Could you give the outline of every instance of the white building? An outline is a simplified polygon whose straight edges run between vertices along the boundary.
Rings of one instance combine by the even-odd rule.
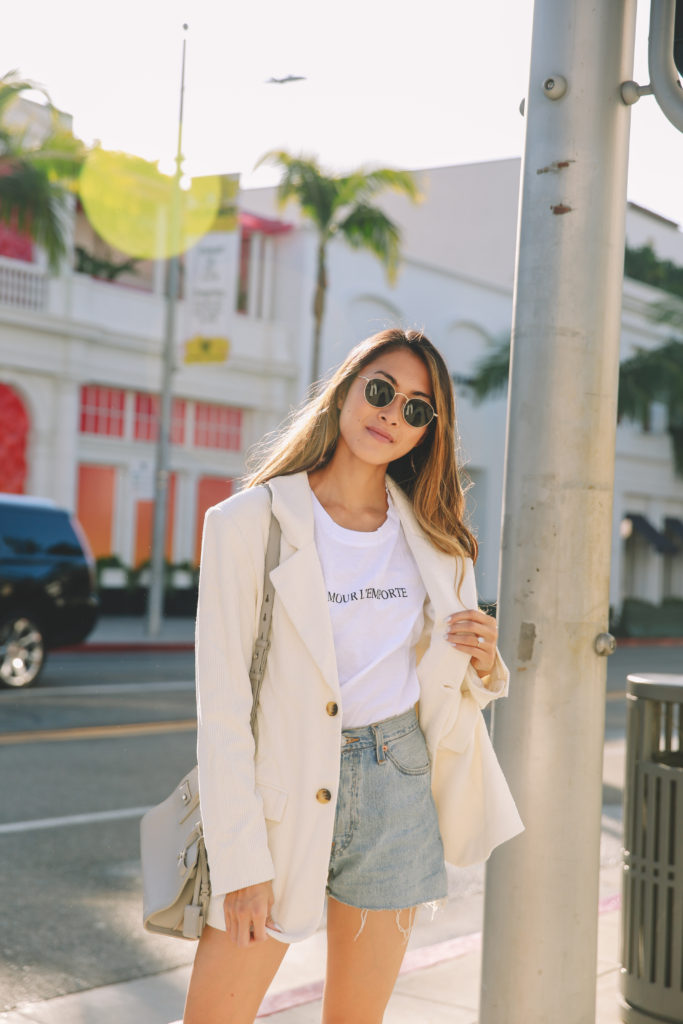
[[[49,277],[40,261],[21,259],[0,257],[0,426],[7,440],[9,427],[18,435],[1,450],[15,453],[4,460],[28,493],[47,495],[78,511],[97,555],[117,554],[127,566],[141,563],[149,556],[155,398],[159,388],[164,308],[160,267],[142,264],[136,274],[109,283],[66,269],[58,278]],[[234,287],[230,356],[225,364],[181,365],[173,380],[176,399],[167,557],[175,563],[196,562],[203,509],[230,492],[231,482],[242,473],[245,450],[286,415],[306,391],[310,362],[315,236],[293,205],[278,212],[272,188],[241,193],[241,231],[233,237]],[[510,326],[520,161],[511,160],[419,172],[425,200],[418,206],[389,195],[382,204],[403,230],[403,264],[393,288],[376,260],[336,242],[330,246],[328,299],[323,338],[323,367],[338,363],[356,341],[389,325],[420,326],[441,349],[453,373],[465,374]],[[674,475],[670,441],[660,409],[654,409],[649,432],[624,424],[618,429],[611,603],[618,608],[626,595],[657,602],[669,595],[683,597],[683,540],[671,546],[676,553],[661,554],[648,538],[661,538],[672,522],[683,523],[683,481]],[[469,495],[471,519],[480,539],[479,590],[490,601],[496,595],[505,430],[505,397],[476,406],[460,395],[457,404],[463,456],[474,485]],[[622,356],[665,340],[668,331],[648,319],[648,307],[663,294],[629,279],[624,288]],[[683,266],[683,235],[674,224],[630,206],[626,233],[632,247],[651,242],[657,254]],[[79,212],[75,215],[75,238],[82,248],[108,255]],[[627,513],[634,513],[632,536],[625,541],[619,529]],[[22,478],[19,451],[23,442],[27,468]],[[0,488],[13,487],[5,469]]]
[[[392,323],[421,327],[444,353],[451,372],[466,376],[495,340],[510,332],[520,169],[519,159],[441,168],[420,172],[424,201],[416,206],[397,196],[383,199],[384,209],[401,225],[403,261],[397,284],[391,289],[376,259],[335,242],[330,251],[328,312],[325,326],[323,366],[338,362],[353,342]],[[649,431],[628,423],[618,425],[610,602],[618,610],[627,596],[658,604],[666,597],[683,598],[683,480],[676,476],[663,408],[653,407]],[[473,487],[469,495],[470,516],[480,539],[479,589],[482,596],[492,600],[496,595],[504,454],[506,396],[491,399],[478,406],[460,394],[457,409],[463,453]],[[626,359],[638,349],[657,347],[671,335],[671,328],[652,322],[651,305],[667,297],[661,291],[628,278],[624,281],[621,358]],[[627,243],[634,249],[650,243],[657,256],[683,267],[683,234],[676,224],[630,203],[627,212]],[[314,251],[312,232],[297,218],[296,207],[288,206],[281,214],[301,226],[288,239],[275,275],[278,281],[298,294],[303,276],[310,301]],[[261,214],[275,214],[274,189],[244,192],[242,205]],[[294,326],[305,347],[311,337],[310,314],[306,304]],[[306,381],[307,351],[300,362],[301,384]]]

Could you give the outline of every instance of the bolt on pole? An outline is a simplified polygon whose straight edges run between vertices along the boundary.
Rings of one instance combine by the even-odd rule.
[[[494,709],[494,745],[526,826],[526,832],[495,851],[487,866],[480,1022],[487,1024],[582,1024],[595,1020],[599,862],[606,663],[610,645],[597,639],[607,631],[629,128],[629,109],[620,96],[620,84],[632,78],[636,0],[536,0],[522,176],[514,303],[499,597],[500,646],[511,670],[510,697]]]

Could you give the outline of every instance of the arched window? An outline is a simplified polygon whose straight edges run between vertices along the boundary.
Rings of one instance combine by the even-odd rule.
[[[445,330],[443,336],[438,339],[437,343],[447,363],[449,369],[453,374],[465,376],[471,373],[477,364],[487,353],[491,340],[485,330],[473,322],[462,321],[454,323]]]
[[[15,390],[8,385],[0,383],[0,490],[7,493],[22,494],[25,490],[27,471],[27,446],[30,423],[29,417],[23,402]]]

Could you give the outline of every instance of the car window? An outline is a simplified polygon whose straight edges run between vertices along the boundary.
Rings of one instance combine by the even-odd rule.
[[[65,557],[82,556],[82,550],[67,513],[60,510],[23,507],[19,505],[0,505],[0,550],[6,556],[31,556],[40,554]]]

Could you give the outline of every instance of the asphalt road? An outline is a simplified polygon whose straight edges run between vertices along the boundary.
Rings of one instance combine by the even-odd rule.
[[[117,654],[53,654],[37,689],[0,692],[0,776],[4,784],[0,807],[0,1012],[32,1001],[159,972],[192,961],[195,944],[149,935],[141,929],[138,830],[140,809],[162,800],[195,758],[193,667],[190,652]],[[625,717],[624,682],[628,672],[683,672],[683,647],[620,648],[609,660],[606,736],[623,736]],[[455,883],[459,926],[467,933],[480,903],[482,872],[462,872]],[[614,803],[613,791],[605,799]]]

